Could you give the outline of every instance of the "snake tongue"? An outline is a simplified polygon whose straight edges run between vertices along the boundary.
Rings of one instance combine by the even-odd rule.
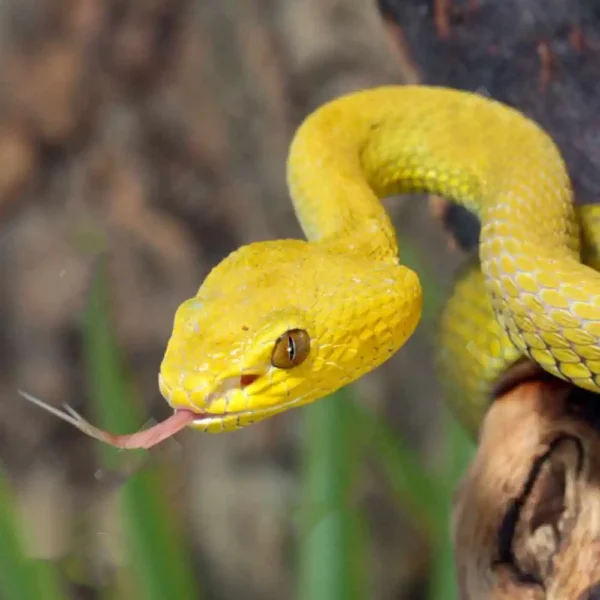
[[[163,421],[147,429],[130,434],[120,435],[111,434],[101,430],[97,430],[102,434],[102,438],[98,438],[116,447],[124,449],[148,449],[171,437],[199,418],[199,414],[187,409],[178,409],[169,417]]]
[[[151,427],[131,434],[115,434],[99,428],[90,423],[68,405],[62,410],[50,405],[26,392],[19,390],[19,394],[25,399],[74,426],[87,435],[108,444],[121,449],[148,449],[175,435],[187,426],[202,418],[203,414],[186,409],[176,409],[173,415]]]

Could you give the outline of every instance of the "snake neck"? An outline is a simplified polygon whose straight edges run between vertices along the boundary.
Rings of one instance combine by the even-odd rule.
[[[363,254],[392,258],[399,255],[394,228],[380,199],[394,195],[415,192],[438,194],[464,206],[480,218],[484,240],[482,263],[507,251],[518,254],[516,247],[553,259],[568,256],[579,259],[579,238],[568,175],[558,149],[546,133],[532,121],[510,107],[472,93],[422,86],[395,86],[357,92],[324,105],[303,122],[291,144],[288,162],[288,183],[298,218],[309,240],[330,242]]]
[[[348,98],[325,105],[308,117],[298,129],[290,147],[287,168],[288,185],[297,217],[308,240],[321,244],[332,252],[358,255],[388,262],[396,262],[398,258],[398,249],[395,230],[387,212],[381,202],[382,195],[373,174],[364,169],[362,153],[372,131],[373,121],[372,115],[361,119]]]
[[[290,147],[287,178],[297,216],[308,240],[326,242],[344,251],[395,261],[398,251],[394,228],[380,199],[392,195],[416,192],[434,193],[449,198],[474,212],[486,227],[493,229],[487,239],[515,239],[532,242],[536,250],[570,246],[575,253],[573,232],[567,229],[558,240],[556,222],[564,219],[565,199],[543,203],[544,196],[569,193],[566,170],[553,168],[563,164],[558,151],[548,136],[535,124],[513,109],[475,94],[422,86],[396,86],[358,92],[324,105],[307,118],[299,128]],[[517,198],[534,192],[542,197],[538,202],[523,203]],[[538,173],[535,191],[530,187],[532,171]],[[541,207],[545,218],[539,218]]]

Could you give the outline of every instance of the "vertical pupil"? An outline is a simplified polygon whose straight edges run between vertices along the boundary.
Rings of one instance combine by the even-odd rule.
[[[287,349],[290,361],[294,361],[295,360],[296,350],[294,341],[292,336],[288,334],[288,344]]]

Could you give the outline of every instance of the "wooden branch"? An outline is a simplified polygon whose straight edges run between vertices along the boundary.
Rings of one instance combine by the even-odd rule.
[[[592,600],[600,597],[600,400],[597,396],[574,388],[566,383],[542,376],[517,385],[492,404],[483,424],[477,453],[456,494],[452,527],[460,600],[522,600],[555,599]]]

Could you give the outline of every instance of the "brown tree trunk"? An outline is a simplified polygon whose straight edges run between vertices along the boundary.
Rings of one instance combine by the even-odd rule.
[[[476,455],[456,495],[454,513],[453,534],[461,599],[563,600],[596,598],[600,592],[600,426],[597,396],[574,388],[569,384],[541,375],[520,385],[494,401],[484,421]]]

